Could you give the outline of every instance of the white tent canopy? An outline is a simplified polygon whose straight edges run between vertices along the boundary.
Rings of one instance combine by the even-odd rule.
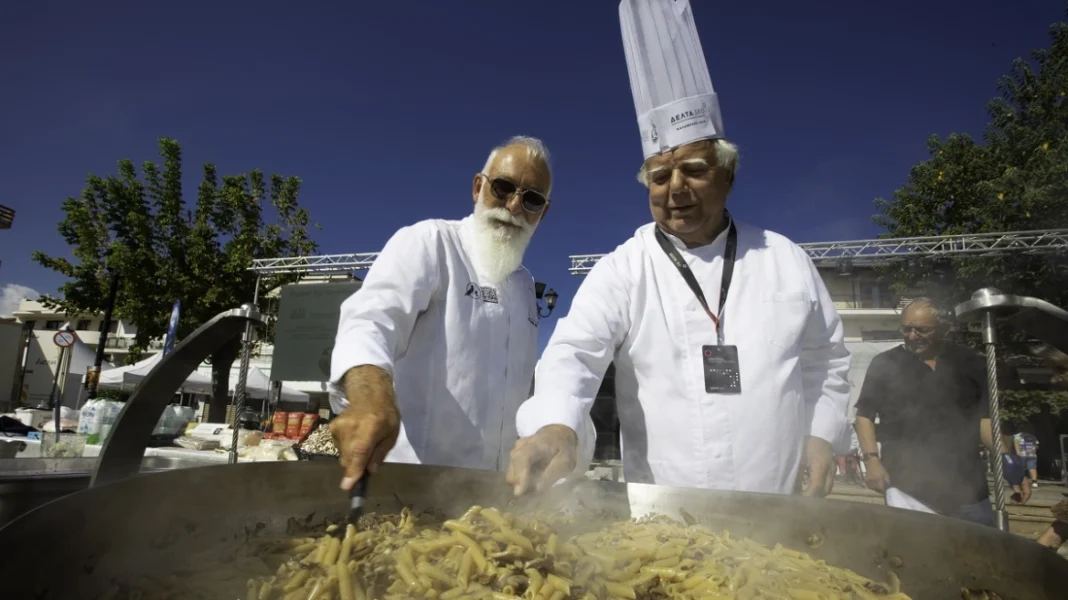
[[[72,374],[84,375],[88,367],[95,363],[95,357],[96,353],[95,349],[91,348],[75,335],[75,342],[71,349],[72,353],[70,359],[68,372]],[[110,362],[103,361],[101,365],[101,372],[105,372],[116,368]],[[67,323],[64,328],[74,332],[74,329]],[[56,332],[45,332],[53,335]]]
[[[155,354],[135,364],[116,368],[101,373],[99,386],[105,388],[120,388],[126,385],[135,385],[144,379],[162,358],[162,354]],[[246,391],[249,398],[258,399],[268,399],[271,391],[271,379],[258,367],[250,366],[247,374]],[[210,395],[212,391],[211,376],[199,371],[194,371],[186,380],[180,389],[185,392]],[[308,394],[284,385],[281,390],[282,401],[301,402],[308,402],[310,398]],[[229,381],[229,393],[235,393],[239,375],[239,367],[234,367],[231,371]]]
[[[247,397],[255,399],[266,399],[270,397],[271,380],[263,371],[251,365],[248,370],[246,385]],[[308,394],[283,385],[281,389],[281,400],[289,402],[308,402],[310,398]],[[239,376],[239,369],[234,369],[231,373],[229,384],[230,392],[234,394]]]
[[[109,370],[101,373],[98,387],[111,388],[120,388],[126,385],[135,385],[144,379],[162,358],[162,354],[157,353],[137,363]],[[211,394],[211,378],[194,371],[186,380],[181,387],[181,391],[202,394]]]

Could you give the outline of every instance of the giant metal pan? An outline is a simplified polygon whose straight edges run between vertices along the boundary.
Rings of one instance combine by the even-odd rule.
[[[301,462],[297,463],[258,463],[195,468],[138,476],[70,495],[37,508],[0,529],[0,546],[10,549],[0,565],[5,598],[94,598],[107,587],[111,578],[146,572],[165,572],[194,550],[285,533],[293,518],[310,525],[341,516],[347,503],[337,486],[339,475],[336,463]],[[773,495],[708,491],[603,482],[585,482],[544,499],[543,508],[561,501],[565,508],[579,506],[635,516],[652,512],[678,516],[680,507],[702,522],[769,544],[780,543],[883,581],[892,564],[906,592],[916,599],[959,599],[961,586],[988,589],[1018,600],[1063,599],[1068,588],[1068,562],[1028,540],[985,527],[940,517],[864,504]],[[473,504],[507,506],[511,499],[499,473],[412,465],[386,465],[374,480],[369,501],[372,510],[395,511],[404,503],[456,514]],[[813,535],[821,536],[823,544],[814,550],[807,545]]]

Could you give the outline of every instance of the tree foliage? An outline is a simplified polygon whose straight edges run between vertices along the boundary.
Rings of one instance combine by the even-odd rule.
[[[932,157],[911,168],[907,183],[893,194],[893,198],[876,200],[878,213],[873,219],[886,229],[886,237],[904,237],[1036,230],[1068,227],[1068,22],[1050,26],[1051,47],[1032,52],[1032,60],[1017,59],[1008,75],[998,82],[999,95],[986,106],[990,119],[980,144],[966,134],[952,134],[945,138],[933,136],[926,142]],[[891,273],[900,286],[920,287],[948,302],[960,302],[978,288],[993,285],[1007,292],[1038,296],[1061,305],[1068,304],[1065,257],[1014,252],[995,256],[980,256],[942,260],[925,260],[897,266]]]
[[[1007,422],[1019,425],[1027,422],[1029,418],[1040,412],[1042,403],[1048,406],[1052,415],[1057,415],[1062,411],[1068,409],[1068,391],[1062,390],[1045,390],[1041,391],[1025,390],[1002,390],[999,395],[1002,419]]]
[[[80,197],[66,199],[62,205],[65,215],[57,228],[71,248],[72,258],[35,252],[34,261],[67,277],[58,295],[42,298],[47,305],[72,315],[104,311],[108,294],[109,268],[121,276],[114,314],[137,327],[132,360],[154,340],[166,335],[173,301],[180,300],[182,311],[178,332],[179,339],[220,312],[252,300],[257,275],[249,270],[253,259],[310,254],[318,247],[308,236],[309,214],[297,204],[301,179],[258,172],[219,177],[215,165],[205,164],[194,207],[188,208],[183,194],[181,149],[177,141],[165,138],[158,141],[162,163],[144,162],[139,176],[131,160],[120,160],[116,174],[104,177],[90,175]],[[224,407],[230,368],[239,351],[237,339],[212,357],[215,382],[214,419],[220,402]],[[261,289],[269,289],[284,282],[282,278],[268,278]],[[273,219],[264,219],[265,203],[273,207]]]

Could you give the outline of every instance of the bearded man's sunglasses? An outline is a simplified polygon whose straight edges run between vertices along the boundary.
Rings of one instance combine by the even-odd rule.
[[[527,211],[531,213],[539,213],[543,211],[548,203],[547,198],[539,192],[528,189],[521,189],[513,182],[503,178],[491,178],[482,172],[482,176],[489,184],[492,195],[497,199],[503,202],[506,202],[519,193],[522,206]]]

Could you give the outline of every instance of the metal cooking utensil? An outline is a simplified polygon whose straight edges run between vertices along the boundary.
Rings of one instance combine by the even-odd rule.
[[[370,475],[365,472],[363,476],[356,482],[350,490],[350,506],[348,516],[346,522],[346,526],[339,526],[331,533],[336,537],[343,539],[347,528],[347,524],[351,524],[356,527],[363,512],[364,507],[366,503],[367,492]]]

